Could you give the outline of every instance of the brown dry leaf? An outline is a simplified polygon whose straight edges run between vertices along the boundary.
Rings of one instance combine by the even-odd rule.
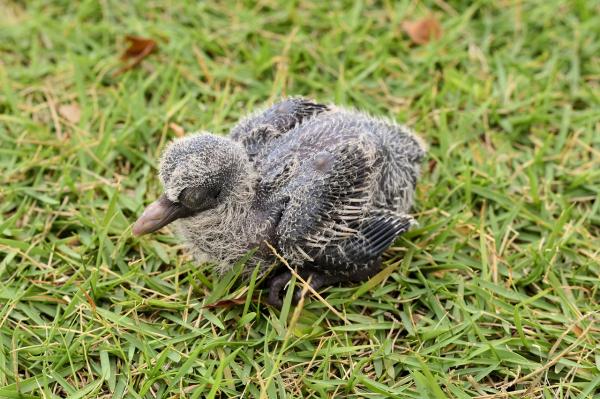
[[[169,127],[174,133],[176,137],[183,137],[185,134],[185,130],[179,125],[173,122],[172,121],[169,125]]]
[[[228,299],[222,300],[203,306],[203,308],[213,309],[218,308],[227,308],[246,303],[246,297],[239,297],[241,298]]]
[[[145,58],[153,52],[157,50],[158,47],[157,42],[151,39],[135,36],[126,36],[125,39],[129,44],[129,45],[120,58],[126,63],[114,73],[114,76],[119,75],[135,67]]]
[[[76,124],[80,121],[81,115],[81,111],[79,105],[75,103],[70,103],[72,104],[67,104],[59,106],[58,110],[59,114],[71,123]]]
[[[439,278],[444,278],[444,276],[450,271],[446,270],[437,270],[439,271],[434,271],[429,273]]]
[[[404,21],[402,24],[402,28],[408,35],[413,42],[420,45],[426,44],[432,40],[439,40],[442,34],[442,29],[438,19],[431,15],[422,19],[415,21]]]
[[[142,57],[146,57],[148,55],[157,48],[157,43],[152,39],[144,38],[136,36],[126,36],[125,39],[129,44],[129,46],[122,55],[120,59],[125,60]]]
[[[468,225],[463,224],[461,225],[456,225],[453,229],[462,235],[466,236],[470,234],[472,231],[472,227],[471,227]]]

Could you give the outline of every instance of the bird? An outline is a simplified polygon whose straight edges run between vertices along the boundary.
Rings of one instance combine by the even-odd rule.
[[[422,139],[406,126],[356,110],[300,97],[288,97],[245,117],[225,136],[202,132],[176,139],[167,146],[160,159],[159,176],[165,192],[147,207],[131,229],[136,236],[154,232],[174,221],[178,232],[198,262],[212,262],[221,274],[231,269],[233,264],[252,250],[254,262],[264,273],[277,263],[273,249],[315,289],[336,284],[366,281],[381,270],[382,253],[402,234],[417,223],[410,214],[422,161],[426,154],[426,147]],[[289,268],[281,266],[278,273],[268,280],[268,304],[281,308],[286,288],[293,275]],[[296,304],[301,294],[297,289],[292,296]]]

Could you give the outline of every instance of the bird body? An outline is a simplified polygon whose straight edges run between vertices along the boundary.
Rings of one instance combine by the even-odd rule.
[[[303,276],[310,276],[313,287],[345,281],[360,281],[379,271],[381,255],[398,235],[408,230],[414,221],[409,215],[422,158],[426,155],[424,145],[408,128],[352,110],[319,104],[300,98],[290,98],[246,118],[233,128],[229,138],[207,134],[193,135],[177,140],[166,149],[161,162],[160,176],[166,191],[161,199],[149,207],[133,229],[141,234],[155,230],[176,219],[178,230],[198,260],[215,262],[223,272],[249,250],[258,247],[255,258],[267,266],[272,263],[272,253],[264,243],[271,243]],[[277,306],[281,304],[280,291],[291,276],[287,271],[272,279],[269,301]]]

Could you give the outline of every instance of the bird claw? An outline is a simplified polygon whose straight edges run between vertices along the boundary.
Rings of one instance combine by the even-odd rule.
[[[280,274],[272,278],[269,282],[269,294],[267,299],[267,303],[279,309],[283,306],[283,300],[292,276],[291,272],[287,271]],[[292,305],[295,306],[299,303],[302,297],[302,291],[301,287],[295,287],[292,299]],[[310,285],[314,288],[318,288],[311,282]]]
[[[267,303],[279,309],[283,306],[283,301],[287,287],[292,277],[292,272],[286,271],[272,278],[268,283],[269,289],[269,294],[267,299]],[[313,290],[317,290],[322,287],[322,286],[331,282],[337,282],[337,279],[333,280],[325,277],[314,272],[310,272],[301,275],[302,278],[307,281],[310,286]],[[303,294],[301,287],[295,286],[292,298],[292,305],[296,306],[302,298]]]
[[[269,282],[269,294],[267,299],[267,303],[281,310],[283,303],[282,297],[284,289],[289,282],[292,276],[289,271],[280,274],[272,278]]]

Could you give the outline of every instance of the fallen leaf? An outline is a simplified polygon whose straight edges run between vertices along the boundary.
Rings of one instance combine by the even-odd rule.
[[[176,137],[183,137],[185,134],[185,130],[179,125],[173,122],[172,121],[169,125],[170,129],[173,130],[174,133]]]
[[[148,55],[157,48],[157,43],[152,39],[144,38],[136,36],[126,36],[125,39],[129,44],[129,46],[122,55],[121,58],[122,60],[126,60],[134,58],[143,57]]]
[[[246,298],[244,297],[239,297],[241,298],[228,299],[222,300],[203,306],[203,308],[213,309],[218,308],[227,308],[246,303]]]
[[[454,228],[454,230],[464,236],[470,235],[473,229],[470,226],[465,224],[460,224],[462,225],[456,225]]]
[[[70,103],[72,104],[67,104],[59,106],[58,110],[59,114],[71,123],[76,124],[80,121],[81,115],[81,111],[79,105],[75,103]]]
[[[114,73],[114,76],[119,75],[135,67],[145,58],[153,52],[157,50],[158,47],[157,42],[152,39],[144,38],[136,36],[126,36],[125,39],[129,44],[129,45],[120,58],[126,63]]]
[[[429,16],[416,21],[405,21],[401,24],[403,29],[414,43],[421,45],[425,44],[433,40],[438,40],[442,34],[442,29],[438,20],[433,16]]]

